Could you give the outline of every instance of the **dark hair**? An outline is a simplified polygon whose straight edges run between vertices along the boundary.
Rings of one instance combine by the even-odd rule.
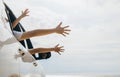
[[[51,57],[51,53],[49,52],[44,54],[47,56],[43,59],[47,59]]]
[[[38,57],[37,58],[34,54],[33,57],[37,60],[47,59],[51,57],[51,53],[49,52],[47,53],[38,53]]]

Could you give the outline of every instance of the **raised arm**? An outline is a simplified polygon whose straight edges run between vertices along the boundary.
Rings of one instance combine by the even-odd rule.
[[[26,32],[24,32],[22,36],[19,40],[29,39],[29,38],[33,37],[46,35],[54,33],[60,34],[64,36],[69,35],[69,31],[72,31],[70,29],[66,29],[70,26],[67,26],[61,27],[62,23],[61,21],[58,26],[56,28],[48,29],[39,29]]]
[[[40,48],[30,49],[29,51],[31,54],[40,53],[52,52],[56,52],[61,55],[61,54],[59,53],[64,51],[63,46],[59,46],[59,44],[54,47],[52,48]]]
[[[29,11],[27,8],[24,12],[23,10],[22,13],[12,24],[13,28],[15,28],[17,24],[18,24],[21,19],[27,16],[30,16],[28,15]]]

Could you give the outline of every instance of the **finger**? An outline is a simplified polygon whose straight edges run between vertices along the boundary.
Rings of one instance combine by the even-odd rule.
[[[65,34],[61,34],[65,37],[67,36]]]
[[[70,26],[64,26],[66,27],[62,27],[64,28],[68,28]]]
[[[25,15],[28,16],[30,15],[28,13],[30,12],[26,12]]]
[[[66,49],[61,49],[60,52],[64,52],[65,50]]]
[[[62,54],[60,52],[56,52],[60,55]]]
[[[27,11],[26,14],[27,14],[31,11]]]
[[[28,12],[29,14],[29,11],[24,13],[27,17],[29,15]]]
[[[62,46],[58,48],[63,48],[65,46]]]
[[[62,23],[61,21],[58,26],[59,28],[62,24]]]
[[[27,14],[30,12],[28,9],[25,9],[25,11],[22,11],[22,13]]]
[[[67,32],[65,32],[63,33],[69,35],[69,33]]]
[[[64,29],[64,31],[72,31],[69,29]]]
[[[26,12],[30,12],[27,8]]]
[[[58,44],[54,47],[58,47],[60,45]]]
[[[29,11],[27,10],[29,9],[25,9],[25,12]]]
[[[28,16],[30,15],[25,15]]]
[[[62,52],[64,52],[64,50],[59,51]]]

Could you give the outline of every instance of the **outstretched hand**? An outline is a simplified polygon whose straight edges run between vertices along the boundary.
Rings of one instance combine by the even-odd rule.
[[[23,10],[21,16],[22,18],[28,16],[30,15],[28,15],[29,11],[28,9],[27,9],[26,8],[24,12]]]
[[[69,35],[69,31],[72,31],[69,29],[65,29],[69,27],[70,26],[67,26],[61,27],[62,23],[61,21],[58,26],[55,28],[56,32],[56,33],[61,34],[64,36],[66,36],[66,34]]]
[[[58,43],[54,48],[54,51],[61,55],[61,53],[59,52],[64,52],[63,46],[60,46],[60,48]]]

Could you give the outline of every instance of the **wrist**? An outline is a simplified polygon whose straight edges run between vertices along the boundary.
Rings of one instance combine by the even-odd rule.
[[[51,48],[51,51],[55,51],[55,48]]]
[[[53,28],[54,33],[57,33],[57,29],[55,28]]]
[[[53,31],[51,32],[53,33],[57,33],[57,32],[56,28],[53,28],[49,30]]]
[[[25,17],[23,16],[22,14],[19,18],[21,19]]]

